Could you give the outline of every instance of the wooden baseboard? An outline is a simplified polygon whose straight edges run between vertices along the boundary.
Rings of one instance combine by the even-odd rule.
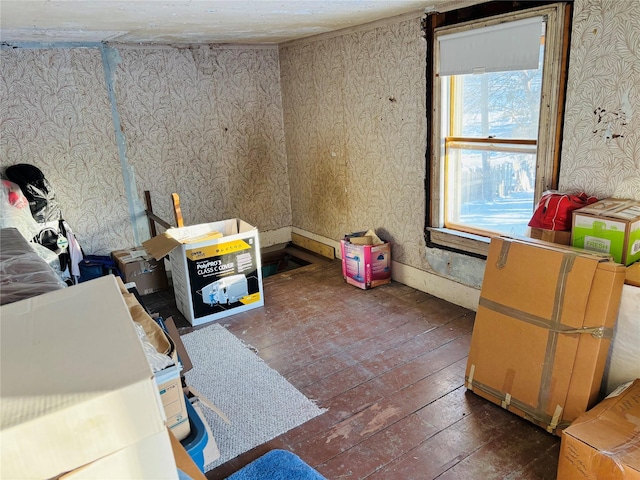
[[[292,233],[291,236],[293,244],[297,246],[331,259],[335,259],[335,249],[330,246],[295,233]]]

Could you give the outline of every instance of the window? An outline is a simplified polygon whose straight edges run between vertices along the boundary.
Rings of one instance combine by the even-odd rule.
[[[554,3],[513,12],[505,12],[462,23],[444,14],[431,15],[427,34],[432,52],[432,77],[428,86],[431,90],[429,156],[429,216],[426,232],[428,244],[480,255],[485,255],[491,235],[525,235],[535,204],[544,191],[555,187],[559,162],[560,133],[568,43],[566,25],[570,17],[570,9],[563,3]]]

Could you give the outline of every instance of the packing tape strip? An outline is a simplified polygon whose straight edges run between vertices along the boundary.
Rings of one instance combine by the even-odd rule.
[[[502,408],[507,409],[509,406],[511,402],[511,395],[508,393],[506,393],[504,398],[501,403]]]
[[[559,405],[557,405],[553,416],[551,422],[547,428],[548,433],[553,433],[553,431],[557,428],[561,414],[562,414],[563,408]]]
[[[560,324],[556,324],[544,318],[510,307],[498,303],[483,297],[479,299],[479,305],[501,314],[548,330],[552,332],[564,334],[590,334],[596,338],[612,338],[613,334],[613,329],[608,327],[601,326],[597,327],[585,327],[576,329]]]
[[[475,364],[472,364],[470,368],[470,370],[467,383],[467,389],[471,391],[473,391],[473,379],[475,372]]]
[[[545,413],[538,413],[538,410],[527,404],[511,396],[509,405],[515,409],[521,411],[525,415],[520,415],[524,418],[546,428],[551,426],[554,422],[553,417]],[[474,393],[483,392],[496,399],[494,400],[496,401],[490,400],[497,404],[500,399],[504,397],[503,393],[493,388],[483,384],[475,380],[473,383]],[[557,419],[554,428],[565,428],[569,426],[570,422],[564,421],[560,422],[559,419],[562,412],[562,407],[558,405],[556,408]],[[560,408],[560,412],[558,414],[558,408]]]
[[[568,278],[576,258],[575,254],[568,253],[563,255],[559,271],[557,277],[554,298],[553,310],[550,317],[550,329],[548,332],[543,366],[540,381],[540,388],[538,394],[538,399],[536,412],[539,416],[546,412],[546,408],[550,401],[551,387],[559,334],[554,330],[562,328],[561,319]],[[556,422],[553,428],[557,425],[557,420]]]
[[[509,250],[511,245],[510,241],[506,239],[502,239],[502,243],[500,252],[498,258],[496,262],[496,269],[502,269],[506,265],[508,257]]]

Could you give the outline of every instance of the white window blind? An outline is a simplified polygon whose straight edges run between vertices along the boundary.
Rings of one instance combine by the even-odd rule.
[[[439,55],[439,76],[478,73],[533,69],[538,68],[543,17],[538,16],[460,32],[438,35]]]

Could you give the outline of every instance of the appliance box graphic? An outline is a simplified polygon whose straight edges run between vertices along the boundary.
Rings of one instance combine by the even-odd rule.
[[[195,319],[218,313],[255,302],[261,298],[260,291],[256,245],[252,238],[236,240],[192,249],[186,248],[187,269],[190,280],[190,289],[191,299]]]
[[[391,282],[391,247],[389,243],[385,243],[381,245],[362,245],[351,243],[346,240],[341,240],[342,272],[346,282],[363,289],[368,289]]]
[[[236,302],[248,295],[247,278],[242,274],[222,278],[204,287],[201,292],[203,302],[208,305],[212,306],[216,303],[221,304],[227,304]]]

